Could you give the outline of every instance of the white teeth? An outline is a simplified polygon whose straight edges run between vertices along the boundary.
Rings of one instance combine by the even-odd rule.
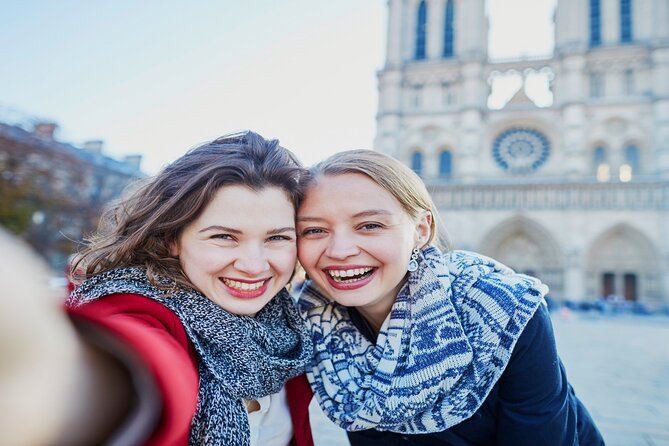
[[[362,268],[342,270],[328,270],[327,272],[333,277],[351,277],[364,274],[372,270],[371,266],[366,268]]]
[[[228,286],[242,291],[251,291],[259,289],[266,281],[261,281],[253,283],[241,282],[229,279],[223,278],[223,282]]]
[[[352,282],[360,279],[362,277],[357,277],[368,273],[374,269],[371,267],[367,267],[365,268],[361,268],[341,270],[327,270],[327,273],[334,279],[339,282]],[[355,279],[347,280],[345,278],[355,277]]]

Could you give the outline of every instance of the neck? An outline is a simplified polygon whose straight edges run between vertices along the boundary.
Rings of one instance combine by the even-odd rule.
[[[368,323],[377,336],[382,325],[390,313],[396,298],[405,282],[405,280],[403,280],[390,292],[384,297],[369,305],[355,307]]]
[[[357,309],[367,322],[377,336],[380,331],[381,327],[391,311],[394,300],[387,302],[383,302],[373,306],[363,306],[357,307]]]

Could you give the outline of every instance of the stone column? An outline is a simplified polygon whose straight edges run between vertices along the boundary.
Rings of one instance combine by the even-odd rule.
[[[430,179],[438,177],[438,170],[439,158],[438,149],[436,145],[435,146],[435,141],[431,141],[424,153],[425,158],[424,161],[424,174],[425,178],[430,178]]]
[[[660,235],[659,239],[661,244],[662,245],[658,247],[661,252],[663,263],[659,269],[661,282],[659,285],[659,296],[663,304],[669,305],[669,213],[665,212],[660,215]]]
[[[468,60],[484,60],[487,56],[487,47],[488,25],[487,18],[485,12],[485,0],[461,0],[455,2],[455,52],[461,58]]]
[[[601,14],[601,27],[602,44],[608,44],[620,42],[620,0],[600,0]]]
[[[584,70],[585,70],[586,62],[584,55],[572,55],[564,58],[554,81],[554,102],[556,106],[562,106],[574,103],[582,103],[587,96],[586,81]]]
[[[590,153],[588,147],[584,145],[585,137],[585,127],[586,121],[584,105],[574,103],[564,107],[562,113],[564,128],[563,139],[562,143],[565,156],[565,163],[564,170],[566,175],[570,177],[586,176],[591,165],[589,157]]]
[[[373,145],[375,149],[398,158],[402,155],[399,152],[401,121],[400,113],[402,105],[401,72],[397,70],[384,70],[378,77],[379,102],[377,116],[376,134]]]
[[[652,54],[653,65],[652,74],[653,95],[656,99],[653,103],[653,126],[654,130],[653,141],[655,148],[655,158],[657,173],[665,179],[669,179],[669,48],[664,47],[654,50]]]
[[[443,38],[444,16],[445,0],[428,0],[427,5],[428,10],[427,25],[427,58],[433,60],[440,59],[443,47]]]
[[[589,40],[588,19],[589,11],[588,2],[581,0],[559,0],[557,4],[555,16],[555,40],[556,53],[563,54],[585,51],[587,48]]]
[[[666,25],[669,23],[669,3],[665,0],[654,0],[652,5],[649,9],[650,13],[650,18],[643,24],[652,28],[652,43],[658,45],[666,45],[669,41],[669,26]],[[635,34],[635,28],[633,28],[633,37]],[[636,7],[632,6],[635,8],[633,13],[636,14]],[[637,24],[636,20],[633,25],[633,26]]]
[[[482,110],[473,108],[462,113],[461,118],[462,131],[460,141],[462,150],[459,153],[459,175],[462,180],[466,182],[472,182],[481,177],[480,166],[482,153],[488,148],[482,148],[483,140],[482,136],[483,130]]]
[[[401,51],[402,39],[405,38],[402,25],[403,7],[402,0],[388,0],[388,22],[387,33],[386,56],[386,67],[390,68],[399,66],[402,60]]]
[[[584,252],[578,247],[572,246],[567,249],[565,257],[564,274],[564,298],[573,301],[581,301],[585,300],[586,284]]]

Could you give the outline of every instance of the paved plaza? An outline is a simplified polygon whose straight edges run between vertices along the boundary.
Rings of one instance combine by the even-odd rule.
[[[669,317],[621,315],[603,316],[598,313],[574,313],[555,312],[552,317],[560,354],[567,368],[569,378],[579,396],[591,412],[609,446],[669,446]],[[320,412],[312,401],[312,417],[316,446],[340,446],[348,445],[345,435]]]

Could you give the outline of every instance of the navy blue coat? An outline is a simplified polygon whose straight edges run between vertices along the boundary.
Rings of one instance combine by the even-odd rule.
[[[468,419],[442,432],[427,434],[403,434],[372,430],[347,433],[352,446],[409,446],[437,446],[441,445],[458,446],[488,445],[531,446],[547,445],[554,446],[573,445],[590,446],[603,445],[604,441],[589,413],[577,397],[567,379],[565,369],[558,356],[550,316],[544,305],[540,305],[534,316],[530,320],[517,342],[507,367],[480,408]],[[361,315],[353,308],[348,308],[352,321],[365,336],[374,341],[375,335]]]

